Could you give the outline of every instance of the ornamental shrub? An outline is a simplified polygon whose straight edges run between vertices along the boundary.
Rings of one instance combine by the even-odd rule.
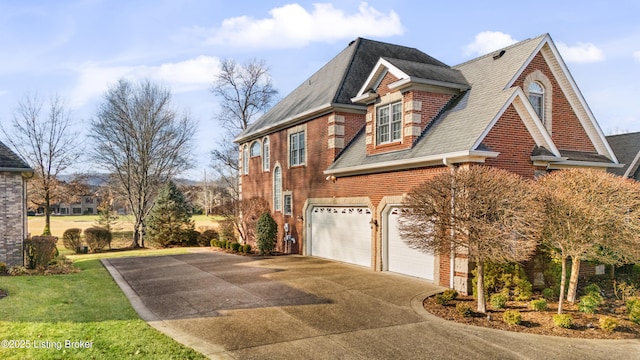
[[[539,312],[546,311],[548,307],[547,301],[544,299],[535,299],[537,300],[532,300],[530,303],[530,308],[534,310]]]
[[[147,237],[149,241],[163,247],[167,247],[173,245],[183,245],[188,244],[195,245],[198,241],[198,236],[194,231],[194,224],[191,218],[191,208],[184,196],[173,181],[169,181],[160,190],[150,211],[146,221],[147,225]]]
[[[530,299],[532,292],[532,285],[528,280],[522,266],[517,263],[497,263],[485,261],[484,279],[485,287],[485,293],[488,294],[502,293],[508,297],[512,296],[518,301]],[[473,281],[474,296],[477,296],[476,292],[477,286],[477,271],[475,268],[472,272],[474,276]]]
[[[231,250],[235,252],[238,252],[240,250],[241,244],[237,243],[239,242],[234,242],[232,243],[231,244]]]
[[[579,311],[585,313],[590,314],[594,313],[595,309],[602,304],[603,300],[602,296],[596,292],[591,292],[581,297],[578,305]]]
[[[84,230],[85,241],[90,250],[93,252],[99,251],[110,245],[112,238],[111,232],[106,229],[98,227],[92,227]]]
[[[452,289],[448,289],[443,292],[443,293],[435,295],[435,300],[437,304],[442,305],[444,306],[449,304],[450,302],[458,297],[458,293],[456,290]]]
[[[610,317],[602,317],[604,318],[600,318],[599,323],[601,329],[606,332],[612,332],[616,329],[618,325],[618,321],[616,318]]]
[[[550,288],[546,288],[542,290],[542,297],[548,301],[554,301],[557,297],[555,294],[555,293],[554,289]]]
[[[264,212],[260,217],[257,222],[256,229],[256,245],[260,255],[271,254],[275,250],[277,238],[278,229],[277,228],[277,224],[270,214],[269,212]]]
[[[640,298],[632,298],[628,300],[627,300],[626,304],[628,315],[629,313],[629,320],[637,324],[640,324]]]
[[[464,303],[461,302],[456,305],[456,310],[458,313],[459,314],[464,317],[471,317],[473,314],[472,308],[468,304]]]
[[[66,249],[74,251],[76,253],[81,253],[83,249],[83,244],[81,234],[82,230],[78,228],[71,228],[64,231],[63,236],[63,244]]]
[[[599,286],[597,284],[593,283],[592,283],[585,286],[584,291],[585,295],[591,294],[594,293],[599,295],[601,294],[601,290]]]
[[[44,269],[50,261],[56,256],[57,252],[56,244],[58,239],[57,237],[49,236],[34,236],[24,241],[24,250],[26,266],[31,269]]]
[[[216,240],[219,239],[219,235],[217,231],[212,229],[207,229],[202,232],[198,238],[198,245],[201,246],[206,246],[210,244],[212,240]]]
[[[508,310],[503,313],[503,319],[508,325],[512,326],[516,325],[520,325],[522,321],[522,317],[520,312],[517,310]]]
[[[246,254],[250,254],[252,252],[252,248],[250,244],[246,244],[242,246],[242,252]]]
[[[0,274],[2,274],[7,273],[8,269],[8,267],[6,263],[4,262],[0,262]]]
[[[220,222],[219,223],[219,236],[220,240],[231,241],[235,240],[236,238],[234,222],[230,220],[225,220]]]
[[[572,324],[573,320],[571,315],[569,314],[554,314],[553,317],[553,322],[555,326],[568,329],[572,327]]]
[[[495,309],[502,309],[506,303],[507,299],[507,296],[503,293],[494,293],[496,294],[492,294],[490,298],[490,302],[491,306]]]
[[[218,247],[219,245],[219,241],[215,239],[212,239],[210,242],[210,246],[213,247]]]

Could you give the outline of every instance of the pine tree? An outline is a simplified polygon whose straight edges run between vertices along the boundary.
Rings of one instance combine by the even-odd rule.
[[[149,240],[160,246],[166,247],[170,245],[178,245],[187,243],[189,234],[194,230],[194,224],[191,218],[191,211],[184,197],[183,193],[179,190],[174,182],[170,181],[161,188],[147,219],[147,235]]]

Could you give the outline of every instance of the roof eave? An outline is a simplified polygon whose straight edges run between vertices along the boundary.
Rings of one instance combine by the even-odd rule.
[[[486,151],[476,151],[461,151],[449,153],[426,156],[407,159],[403,159],[381,162],[372,164],[360,165],[339,169],[329,169],[324,171],[324,174],[339,177],[368,174],[375,173],[410,169],[424,167],[471,162],[482,163],[488,158],[496,158],[500,152]]]
[[[547,163],[543,162],[534,163],[534,165],[541,166],[546,166],[547,169],[552,170],[558,169],[577,168],[622,168],[625,164],[613,163],[594,162],[584,161],[574,161],[568,160],[570,161],[550,162]]]
[[[389,89],[392,90],[401,89],[412,85],[413,84],[431,85],[432,86],[448,88],[455,89],[462,92],[470,89],[471,87],[467,84],[461,84],[428,79],[421,78],[415,77],[408,77],[394,82],[388,85]]]
[[[235,143],[241,143],[255,139],[305,121],[333,112],[342,111],[346,112],[365,113],[366,111],[366,106],[353,104],[328,103],[301,113],[294,115],[268,127],[254,131],[249,134],[237,137],[232,141]]]

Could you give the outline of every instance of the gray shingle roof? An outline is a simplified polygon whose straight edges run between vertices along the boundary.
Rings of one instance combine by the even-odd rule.
[[[454,69],[440,65],[436,65],[393,58],[383,58],[409,76],[412,77],[462,85],[468,87],[469,84],[463,75],[459,70]]]
[[[0,142],[0,171],[17,171],[21,170],[32,171],[32,169],[17,155],[7,147],[4,143]]]
[[[625,166],[621,168],[610,168],[608,171],[614,174],[622,176],[629,171],[630,175],[640,181],[640,173],[638,169],[640,161],[634,161],[640,154],[640,132],[636,132],[634,133],[606,136],[607,140],[618,160],[618,161]],[[630,169],[628,168],[632,165],[634,168]]]
[[[238,136],[234,141],[242,142],[276,131],[282,127],[290,125],[298,120],[305,120],[304,115],[314,110],[324,109],[328,110],[331,106],[344,105],[351,107],[359,107],[366,111],[366,106],[353,104],[351,98],[356,96],[361,87],[368,77],[379,58],[386,57],[405,60],[430,66],[434,68],[443,67],[450,70],[447,65],[416,49],[362,38],[358,38],[293,91],[268,111]]]
[[[475,144],[515,91],[515,88],[506,88],[509,82],[534,51],[546,35],[526,40],[505,48],[504,54],[498,59],[494,60],[493,56],[500,51],[483,56],[453,67],[454,70],[459,70],[471,87],[450,109],[443,114],[410,150],[367,156],[366,153],[365,134],[361,133],[343,152],[339,158],[328,169],[335,170],[382,162],[474,150]]]

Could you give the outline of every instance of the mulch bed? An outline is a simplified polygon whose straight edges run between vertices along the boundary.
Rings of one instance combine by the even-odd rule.
[[[470,325],[485,327],[509,331],[574,338],[609,339],[640,339],[640,325],[629,321],[624,302],[610,300],[594,314],[586,314],[578,311],[577,304],[564,303],[563,308],[563,313],[570,314],[573,318],[573,326],[570,330],[554,326],[552,318],[557,312],[557,303],[549,303],[548,311],[540,312],[529,309],[529,302],[508,302],[503,310],[491,309],[491,305],[487,304],[487,314],[474,313],[471,317],[464,317],[456,311],[456,304],[461,302],[469,305],[473,309],[477,309],[477,301],[471,296],[460,296],[445,306],[437,304],[433,296],[424,300],[424,308],[432,314],[447,320]],[[519,310],[523,319],[521,325],[510,326],[503,321],[502,316],[505,310]],[[612,317],[618,319],[618,327],[612,332],[606,332],[600,329],[599,319],[603,317]]]

